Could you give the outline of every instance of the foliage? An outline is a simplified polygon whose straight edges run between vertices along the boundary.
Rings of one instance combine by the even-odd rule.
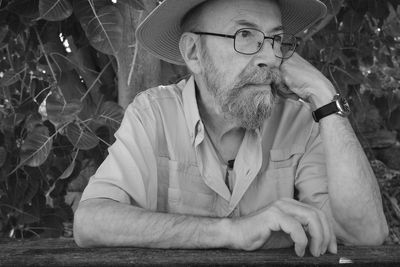
[[[330,10],[329,15],[333,17],[322,30],[310,38],[306,32],[304,42],[300,48],[300,52],[327,76],[331,79],[338,91],[347,96],[351,103],[353,114],[351,118],[352,123],[357,132],[358,136],[371,160],[381,188],[385,213],[390,226],[390,241],[400,244],[400,196],[399,192],[400,176],[398,172],[394,175],[388,175],[389,171],[384,167],[376,159],[382,160],[387,166],[400,170],[399,146],[400,128],[400,0],[324,0]]]
[[[364,0],[330,1],[324,1],[330,8],[330,12],[335,15],[328,25],[301,46],[301,53],[307,58],[328,77],[332,80],[337,89],[351,100],[354,111],[353,123],[358,131],[362,133],[384,130],[400,130],[400,14],[400,0]]]
[[[115,3],[110,0],[0,0],[0,232],[11,237],[42,236],[59,236],[63,230],[63,223],[72,220],[72,208],[65,203],[66,192],[76,179],[87,179],[106,156],[106,149],[113,141],[113,134],[118,127],[123,115],[123,110],[116,102],[116,75],[118,68],[116,56],[121,48],[128,45],[123,43],[122,23],[124,19],[121,10],[126,8],[143,9],[143,3],[139,0],[120,1]]]

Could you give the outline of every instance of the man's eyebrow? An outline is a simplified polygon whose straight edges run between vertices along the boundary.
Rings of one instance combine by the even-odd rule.
[[[235,24],[239,26],[242,26],[246,27],[259,29],[260,28],[259,25],[256,24],[247,20],[238,20],[234,22],[236,23]],[[270,30],[269,32],[274,32],[283,31],[283,26],[281,25],[279,25]]]
[[[259,26],[254,23],[250,22],[246,20],[239,20],[234,22],[236,23],[234,24],[241,26],[243,26],[251,28],[259,28],[257,27]]]

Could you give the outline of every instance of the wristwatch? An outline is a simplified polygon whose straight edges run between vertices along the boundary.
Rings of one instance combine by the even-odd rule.
[[[347,117],[350,113],[351,112],[350,107],[346,99],[338,94],[336,94],[333,99],[331,103],[328,104],[323,106],[312,112],[312,115],[315,121],[318,122],[323,118],[332,114],[336,114],[341,116],[343,117]]]

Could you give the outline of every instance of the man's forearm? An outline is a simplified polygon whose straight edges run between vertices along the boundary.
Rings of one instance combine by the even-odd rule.
[[[228,246],[226,231],[226,219],[197,217],[181,215],[150,212],[130,205],[126,205],[107,199],[96,199],[82,202],[75,215],[74,226],[74,236],[77,244],[84,247],[103,246],[126,246],[160,248],[216,248]]]
[[[321,135],[323,140],[326,158],[329,183],[328,181],[330,207],[338,237],[345,242],[363,244],[376,244],[381,243],[387,234],[387,223],[383,212],[380,191],[374,174],[367,158],[348,120],[335,115],[331,115],[321,120]]]

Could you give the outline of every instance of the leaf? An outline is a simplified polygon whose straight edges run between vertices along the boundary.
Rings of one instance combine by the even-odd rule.
[[[32,132],[28,134],[27,138],[24,141],[21,147],[21,161],[20,165],[27,165],[33,167],[37,167],[44,163],[49,155],[51,150],[53,141],[52,137],[49,137],[49,131],[47,127],[43,126],[40,126],[35,128]]]
[[[39,13],[41,17],[42,18],[49,21],[61,21],[67,18],[72,15],[73,9],[71,4],[69,0],[40,0],[39,5]]]
[[[343,23],[343,30],[346,32],[355,32],[359,30],[363,22],[363,16],[353,10],[350,10],[345,13],[342,23]]]
[[[9,71],[6,71],[0,80],[0,86],[9,86],[14,84],[20,80],[19,73],[15,73],[15,72],[11,70],[7,70]]]
[[[33,197],[37,194],[39,190],[39,186],[40,182],[39,181],[39,177],[31,177],[29,180],[29,184],[24,193],[24,196],[20,203],[25,204],[27,204],[32,201]]]
[[[51,63],[51,65],[54,71],[59,72],[69,71],[73,69],[74,67],[70,62],[67,57],[67,53],[65,52],[65,48],[61,42],[59,41],[61,40],[56,40],[56,42],[52,41],[46,42],[43,46],[43,48],[45,52],[48,56]]]
[[[15,127],[19,126],[23,121],[25,118],[25,116],[23,114],[19,113],[12,113],[12,114],[2,119],[0,126],[5,131],[13,132]]]
[[[86,32],[88,23],[95,17],[94,12],[95,11],[96,13],[102,8],[106,6],[111,4],[110,0],[79,0],[73,0],[73,7],[74,15],[77,17],[81,24],[82,27]],[[92,8],[89,2],[90,1],[94,7],[94,11]]]
[[[74,146],[76,148],[84,150],[89,150],[97,146],[99,140],[98,138],[86,125],[75,122],[76,123],[71,123],[67,126],[66,131],[66,135],[69,140]]]
[[[383,20],[389,15],[389,11],[388,6],[387,4],[383,4],[381,0],[367,0],[368,5],[368,9],[369,13],[371,13],[374,18],[378,19]]]
[[[18,216],[18,224],[23,225],[31,224],[36,222],[40,221],[40,218],[35,216],[31,214],[30,213],[17,211]]]
[[[367,140],[370,147],[374,149],[385,148],[393,146],[396,142],[396,131],[390,132],[392,131],[384,130],[378,130],[380,131],[376,131],[368,133],[363,133],[363,137]]]
[[[400,108],[396,108],[390,115],[389,124],[392,128],[398,130],[396,131],[400,131]]]
[[[36,127],[41,126],[43,122],[41,117],[38,113],[32,112],[30,113],[32,114],[27,115],[24,125],[26,131],[27,130],[28,132],[32,132]]]
[[[7,194],[4,190],[0,189],[0,198],[7,195]]]
[[[39,0],[13,0],[8,4],[7,9],[11,12],[15,13],[21,16],[28,18],[37,18],[39,14],[38,9]]]
[[[76,151],[74,156],[73,157],[72,161],[69,165],[60,176],[59,179],[65,179],[69,177],[70,177],[74,170],[76,165],[76,158],[78,154],[78,151]]]
[[[67,191],[73,192],[71,191],[81,192],[84,190],[88,183],[91,177],[95,174],[98,167],[94,159],[84,159],[82,163],[82,167],[79,173],[76,178],[75,178],[68,184]]]
[[[61,100],[56,93],[53,93],[47,97],[46,102],[46,108],[47,118],[57,127],[60,125],[71,122],[74,120],[82,109],[83,106],[80,100],[73,100],[67,103]]]
[[[367,77],[368,81],[372,88],[382,88],[382,85],[380,80],[377,74],[375,73],[369,73]]]
[[[339,0],[322,0],[323,3],[327,6],[328,10],[328,14],[330,14],[334,15],[338,14],[338,13],[341,8],[343,4],[343,1]]]
[[[57,85],[61,90],[61,92],[67,102],[70,102],[77,99],[81,99],[85,91],[87,90],[81,80],[83,78],[79,76],[79,75],[75,70],[71,71],[65,71],[65,69],[62,73]]]
[[[118,3],[120,3],[128,5],[137,10],[143,11],[144,9],[145,11],[145,6],[142,1],[143,0],[118,0]]]
[[[4,164],[6,160],[7,156],[7,152],[5,148],[1,146],[0,147],[0,168],[3,167]]]
[[[122,31],[123,27],[123,19],[121,14],[117,8],[113,6],[106,6],[101,9],[93,19],[89,21],[86,33],[90,43],[94,48],[103,53],[110,55],[114,55],[118,52],[122,45],[123,33]]]
[[[124,112],[123,108],[116,103],[115,102],[107,101],[102,104],[99,111],[97,120],[99,123],[107,126],[114,130],[118,129],[121,123],[124,113]]]
[[[9,29],[8,25],[4,25],[0,27],[0,44],[3,41],[7,34],[9,30]]]
[[[66,168],[59,178],[60,179],[65,179],[69,177],[72,173],[75,167],[75,161],[76,160],[72,161],[70,165]]]

